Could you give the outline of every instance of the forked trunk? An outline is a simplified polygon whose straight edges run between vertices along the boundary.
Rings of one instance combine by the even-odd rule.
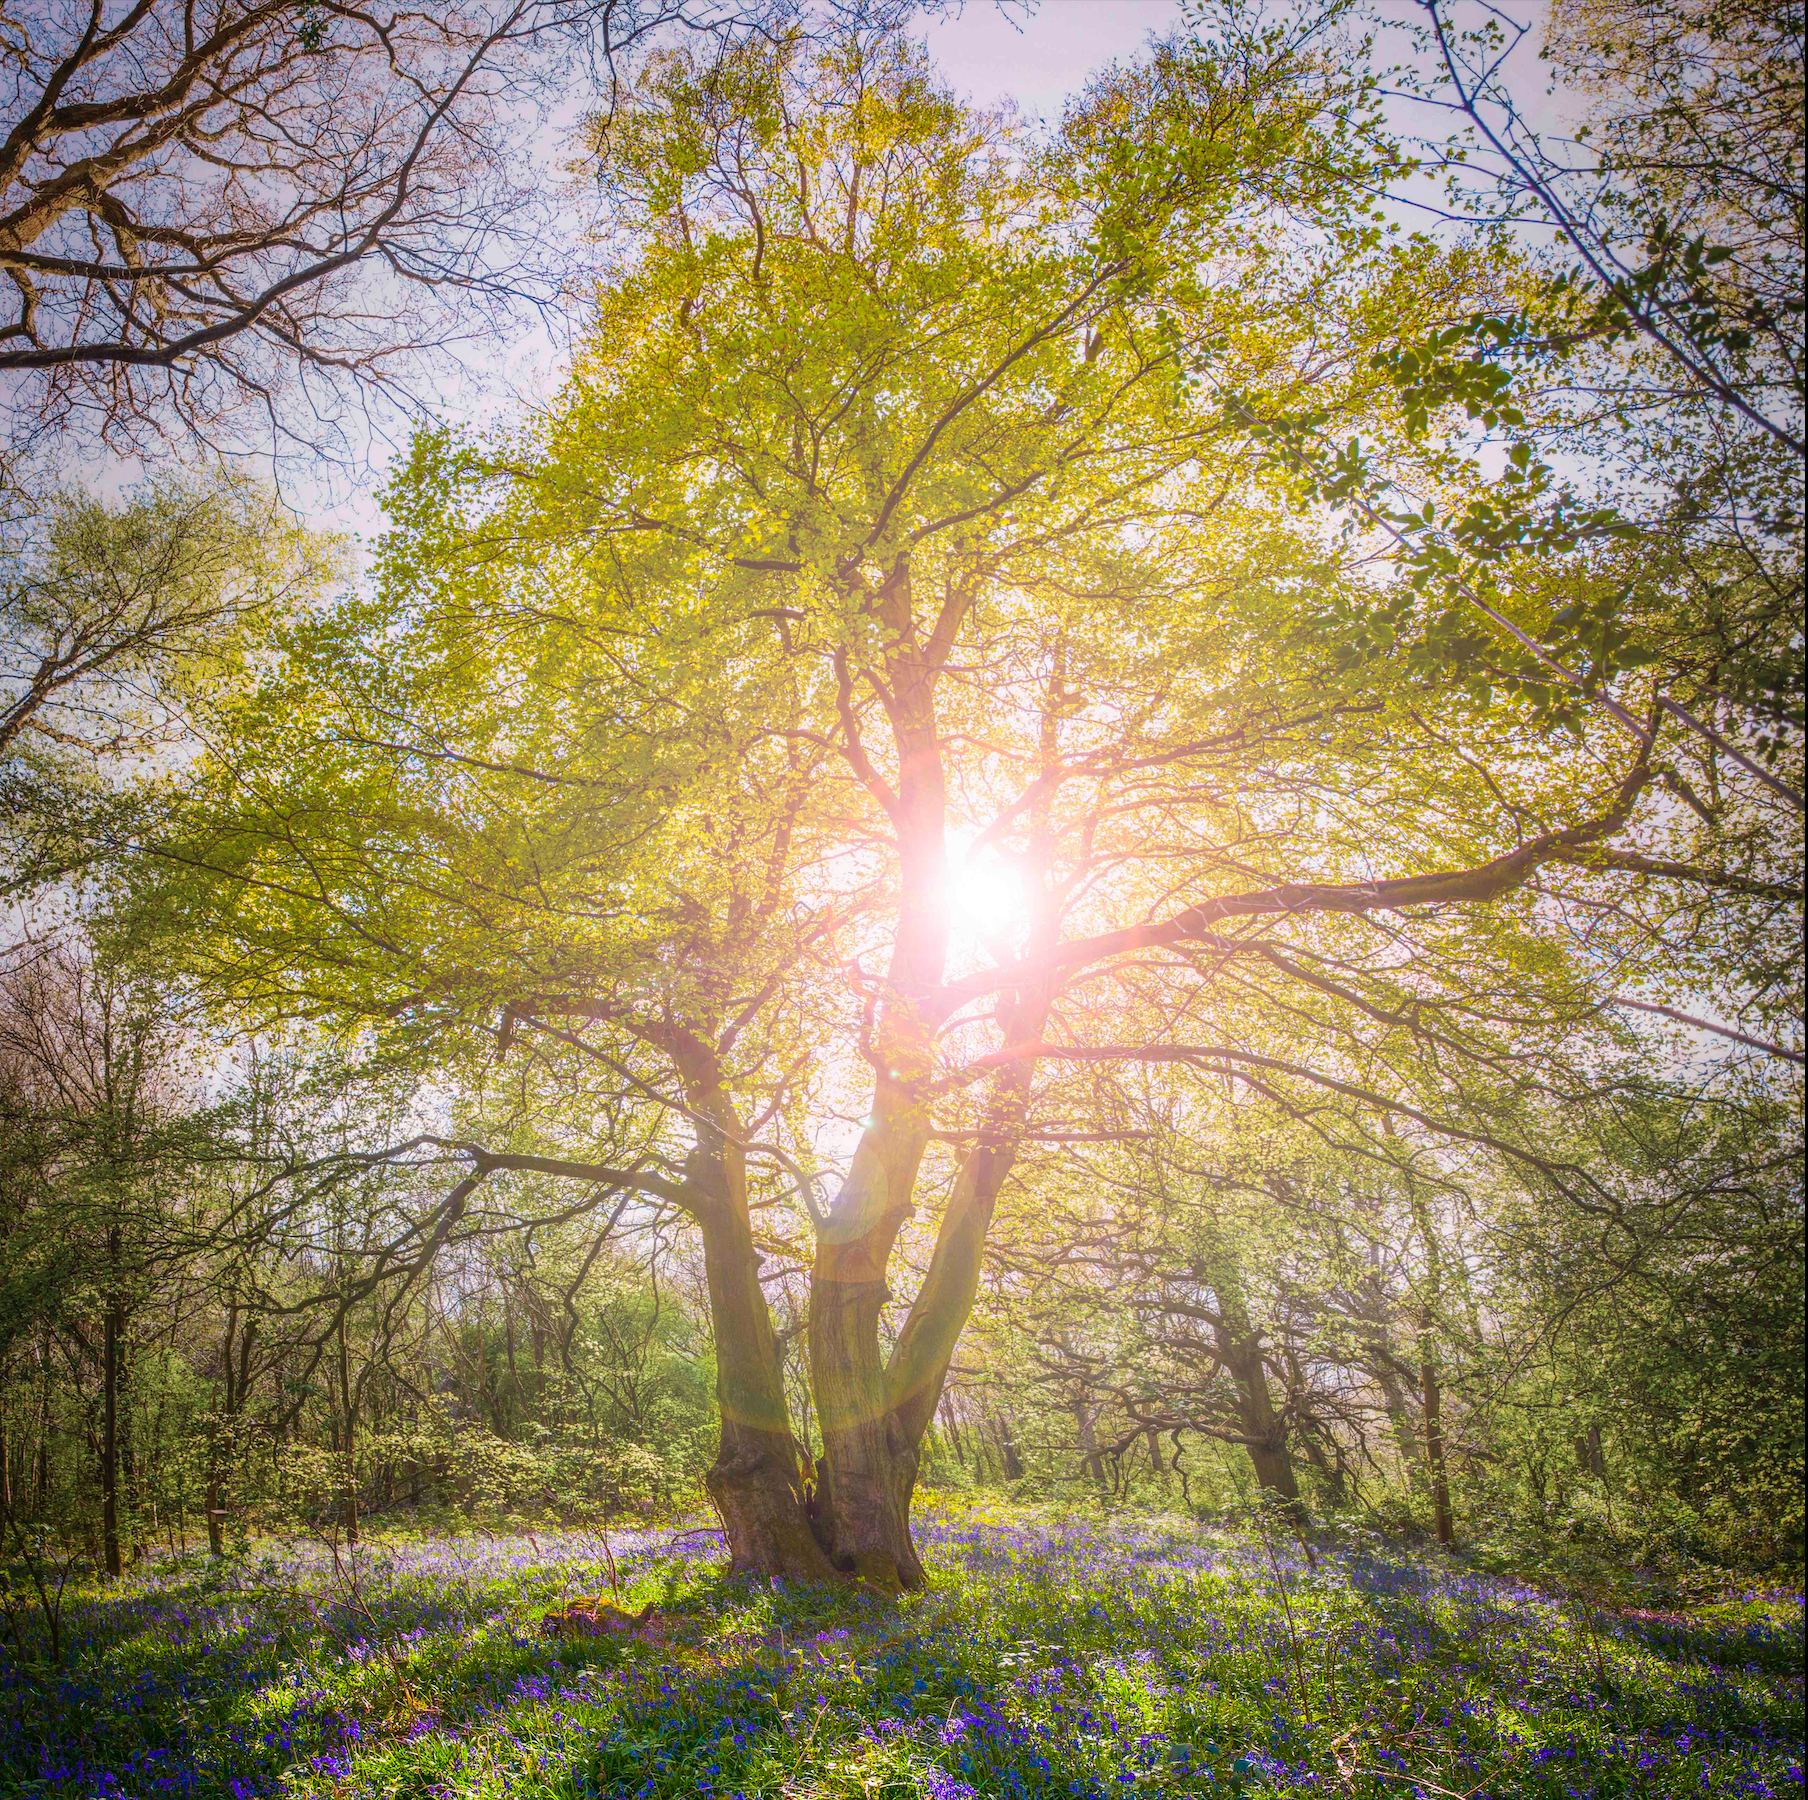
[[[813,1288],[810,1343],[812,1379],[825,1446],[818,1464],[818,1533],[832,1565],[883,1592],[921,1589],[926,1579],[909,1530],[909,1509],[920,1459],[914,1433],[899,1420],[890,1403],[886,1372],[879,1360],[879,1312],[886,1294],[882,1281],[835,1279],[836,1264],[847,1261],[858,1275],[860,1245],[852,1258],[841,1259],[820,1247]]]
[[[795,1445],[788,1430],[781,1435],[725,1421],[717,1458],[705,1476],[707,1489],[720,1516],[729,1551],[731,1569],[803,1581],[828,1581],[836,1575],[813,1531]]]
[[[818,1475],[822,1505],[817,1528],[836,1567],[884,1591],[916,1591],[927,1579],[911,1533],[909,1516],[923,1440],[941,1400],[952,1354],[977,1289],[987,1227],[1015,1148],[984,1141],[965,1158],[943,1216],[930,1266],[889,1359],[880,1361],[880,1315],[888,1294],[883,1276],[902,1211],[883,1212],[865,1234],[835,1238],[828,1229],[819,1236],[812,1285],[809,1343],[812,1382],[825,1443]],[[1019,1119],[1027,1074],[1020,1068],[1009,1071],[989,1110],[988,1123],[1001,1137]],[[922,1145],[920,1139],[892,1165],[887,1182],[907,1192]],[[1002,1442],[1007,1477],[1024,1473],[1007,1430]],[[1041,1015],[1033,1015],[1025,1029],[1040,1030]]]

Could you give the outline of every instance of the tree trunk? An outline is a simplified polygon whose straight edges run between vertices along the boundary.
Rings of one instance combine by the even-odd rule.
[[[759,1262],[746,1213],[715,1181],[716,1194],[699,1208],[714,1333],[721,1429],[717,1458],[705,1475],[706,1487],[721,1518],[732,1569],[809,1581],[830,1581],[836,1572],[813,1530],[803,1462],[790,1427],[777,1344],[758,1274]]]
[[[944,1394],[940,1409],[949,1438],[961,1468],[966,1469],[966,1456],[962,1438],[952,1406]]]
[[[886,1297],[884,1269],[904,1213],[895,1196],[910,1193],[926,1139],[923,1119],[881,1083],[895,1135],[869,1138],[870,1162],[857,1161],[829,1222],[819,1230],[810,1317],[811,1372],[824,1439],[821,1480],[826,1545],[835,1564],[885,1591],[919,1589],[927,1580],[909,1530],[909,1510],[920,1465],[920,1445],[942,1397],[952,1354],[977,1292],[986,1235],[1000,1189],[1014,1161],[1029,1079],[1028,1062],[1007,1069],[994,1086],[979,1144],[964,1159],[944,1213],[929,1267],[887,1364],[879,1362],[879,1321]],[[1047,1006],[1019,1007],[1013,1035],[1026,1040],[1042,1030]],[[1005,1476],[1017,1480],[1025,1470],[1006,1426],[999,1437]],[[844,1216],[868,1221],[859,1237],[838,1223]]]
[[[1265,1440],[1250,1439],[1247,1446],[1258,1483],[1262,1490],[1279,1500],[1290,1514],[1299,1512],[1299,1492],[1294,1468],[1283,1437]]]
[[[926,1579],[909,1533],[908,1512],[918,1468],[918,1448],[894,1414],[879,1353],[879,1315],[888,1293],[882,1278],[869,1274],[868,1244],[860,1240],[846,1247],[820,1242],[812,1286],[810,1332],[811,1376],[823,1438],[823,1454],[818,1463],[818,1529],[832,1565],[884,1592],[922,1588]]]
[[[1008,1481],[1016,1481],[1022,1479],[1026,1472],[1009,1420],[1004,1414],[995,1414],[995,1423],[1000,1451],[1002,1476]]]
[[[1428,1357],[1423,1366],[1423,1390],[1427,1463],[1430,1471],[1435,1528],[1438,1541],[1447,1546],[1454,1542],[1454,1526],[1446,1467],[1444,1438],[1441,1417],[1441,1393],[1435,1361]]]
[[[39,1357],[41,1382],[35,1475],[35,1511],[40,1518],[48,1511],[50,1494],[51,1384],[48,1339],[46,1340]]]
[[[1592,1423],[1584,1436],[1578,1437],[1575,1445],[1578,1471],[1592,1476],[1606,1485],[1608,1481],[1608,1470],[1605,1456],[1602,1432],[1599,1423]]]
[[[140,1488],[132,1410],[133,1389],[129,1350],[122,1342],[120,1390],[121,1394],[118,1455],[122,1517],[128,1528],[134,1563],[143,1558],[144,1546],[140,1530],[143,1510],[139,1503]]]
[[[946,797],[934,695],[949,639],[917,636],[908,557],[900,553],[872,595],[874,612],[890,641],[885,657],[888,715],[898,760],[896,796],[868,769],[862,777],[883,800],[896,828],[901,898],[893,943],[871,1036],[874,1082],[871,1112],[846,1177],[817,1230],[808,1337],[812,1381],[822,1439],[819,1530],[834,1564],[884,1591],[920,1588],[926,1579],[907,1522],[922,1440],[941,1394],[949,1351],[969,1308],[978,1265],[967,1241],[976,1220],[981,1241],[993,1196],[975,1191],[969,1173],[984,1151],[968,1156],[944,1217],[931,1267],[888,1364],[881,1356],[879,1330],[889,1259],[912,1202],[931,1123],[925,1092],[935,1077],[934,1037],[945,1007],[942,983],[948,940]],[[950,1229],[962,1240],[949,1267]],[[840,660],[836,672],[847,694],[848,666]]]
[[[1288,1423],[1274,1408],[1261,1346],[1261,1337],[1250,1320],[1236,1265],[1221,1253],[1209,1279],[1218,1302],[1220,1322],[1212,1326],[1216,1350],[1232,1380],[1236,1415],[1261,1490],[1276,1497],[1295,1520],[1304,1518],[1288,1443]]]
[[[1091,1411],[1083,1401],[1077,1401],[1074,1408],[1079,1446],[1093,1483],[1102,1493],[1109,1491],[1110,1486],[1098,1448]]]
[[[99,1462],[102,1499],[102,1548],[105,1570],[111,1578],[123,1573],[119,1532],[119,1399],[121,1351],[124,1325],[123,1307],[117,1298],[109,1298],[103,1317],[102,1377],[102,1427]]]
[[[238,1309],[236,1301],[229,1303],[222,1348],[222,1403],[219,1416],[209,1430],[205,1509],[210,1555],[217,1559],[224,1555],[223,1529],[227,1460],[235,1451],[235,1422],[248,1380],[248,1366],[256,1320],[248,1321],[242,1334],[238,1330]],[[238,1367],[234,1362],[235,1347],[238,1355]]]
[[[355,1547],[359,1542],[359,1498],[355,1454],[355,1431],[352,1393],[349,1370],[349,1352],[345,1317],[342,1310],[338,1321],[337,1336],[337,1354],[342,1432],[341,1448],[344,1459],[343,1487],[347,1544]]]
[[[1442,1545],[1454,1543],[1454,1525],[1448,1484],[1441,1410],[1441,1389],[1437,1366],[1435,1337],[1436,1309],[1441,1296],[1441,1256],[1428,1205],[1415,1186],[1412,1197],[1415,1222],[1425,1251],[1427,1296],[1421,1309],[1419,1350],[1424,1417],[1426,1460],[1430,1478],[1436,1535]]]
[[[1237,1416],[1259,1486],[1282,1502],[1289,1513],[1297,1515],[1301,1512],[1297,1479],[1289,1449],[1287,1423],[1275,1412],[1258,1338],[1253,1333],[1227,1341],[1223,1360],[1233,1379]]]

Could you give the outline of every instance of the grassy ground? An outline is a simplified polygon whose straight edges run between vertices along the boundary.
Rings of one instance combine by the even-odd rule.
[[[610,1585],[602,1543],[592,1535],[385,1541],[362,1552],[355,1573],[316,1547],[218,1565],[169,1561],[72,1595],[61,1670],[0,1650],[0,1793],[69,1796],[228,1795],[913,1797],[1335,1794],[1444,1797],[1791,1794],[1802,1788],[1801,1596],[1757,1593],[1688,1610],[1582,1604],[1435,1557],[1357,1541],[1320,1549],[1310,1567],[1296,1544],[1172,1521],[1104,1525],[931,1504],[918,1529],[934,1586],[894,1608],[863,1596],[721,1580],[714,1534],[611,1536],[624,1599],[668,1608],[671,1644],[549,1641],[537,1621],[555,1603]]]

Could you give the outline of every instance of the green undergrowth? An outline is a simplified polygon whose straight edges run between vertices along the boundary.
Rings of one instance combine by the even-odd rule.
[[[598,1796],[878,1797],[906,1800],[1228,1794],[1549,1796],[1794,1794],[1802,1785],[1802,1622],[1800,1594],[1757,1590],[1682,1598],[1629,1580],[1611,1594],[1482,1571],[1440,1555],[1356,1537],[1307,1545],[1258,1530],[1147,1520],[1106,1523],[942,1503],[924,1510],[918,1533],[933,1585],[895,1605],[851,1588],[815,1589],[724,1577],[711,1533],[387,1539],[349,1555],[296,1546],[222,1564],[175,1558],[72,1595],[60,1668],[30,1636],[0,1664],[0,1793],[66,1796]],[[601,1592],[660,1607],[665,1644],[548,1638],[540,1616],[577,1594]]]

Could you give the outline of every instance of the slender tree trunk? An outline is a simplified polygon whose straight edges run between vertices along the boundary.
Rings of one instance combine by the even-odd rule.
[[[954,1449],[958,1462],[963,1469],[967,1467],[965,1450],[952,1406],[944,1394],[940,1410],[950,1441]]]
[[[222,1401],[218,1417],[212,1422],[208,1434],[207,1480],[204,1501],[210,1555],[216,1559],[224,1556],[223,1512],[227,1457],[230,1453],[230,1440],[236,1411],[235,1352],[241,1348],[236,1342],[238,1309],[235,1301],[229,1302],[222,1346]],[[248,1355],[248,1343],[242,1353]]]
[[[1576,1440],[1578,1470],[1592,1476],[1607,1486],[1609,1478],[1601,1426],[1597,1422],[1590,1424],[1585,1435]]]
[[[1110,1486],[1098,1448],[1091,1411],[1083,1401],[1077,1401],[1074,1408],[1079,1446],[1094,1485],[1101,1493],[1109,1491]]]
[[[976,1469],[983,1481],[989,1482],[995,1478],[1002,1478],[1002,1471],[996,1451],[993,1435],[988,1433],[984,1416],[973,1429],[973,1444]]]
[[[505,1288],[504,1302],[505,1353],[510,1382],[509,1403],[508,1413],[511,1418],[519,1416],[521,1409],[521,1384],[516,1355],[516,1339],[511,1296]]]
[[[47,1336],[40,1351],[41,1384],[36,1459],[36,1488],[35,1509],[40,1518],[48,1511],[50,1492],[51,1385],[49,1347]]]
[[[102,1498],[102,1548],[105,1570],[110,1577],[119,1577],[123,1571],[119,1532],[119,1422],[121,1344],[124,1324],[123,1307],[115,1296],[108,1299],[103,1318],[102,1373],[102,1424],[99,1461]]]
[[[355,1547],[359,1542],[359,1499],[356,1460],[353,1398],[349,1369],[349,1351],[346,1320],[342,1312],[337,1327],[337,1359],[340,1395],[341,1447],[344,1460],[343,1487],[347,1544]]]
[[[132,1377],[129,1347],[123,1343],[123,1332],[120,1375],[119,1464],[121,1515],[130,1531],[129,1542],[134,1563],[142,1557],[144,1548],[140,1528],[143,1510],[139,1502],[140,1493],[132,1403],[135,1386]]]
[[[1441,1296],[1441,1261],[1440,1248],[1425,1200],[1415,1187],[1413,1191],[1413,1212],[1426,1256],[1427,1297],[1421,1309],[1419,1346],[1426,1457],[1432,1495],[1435,1531],[1440,1544],[1452,1545],[1455,1535],[1445,1455],[1445,1443],[1441,1409],[1441,1388],[1436,1355],[1436,1309]]]
[[[1441,1415],[1441,1392],[1435,1359],[1428,1356],[1422,1369],[1426,1454],[1430,1477],[1436,1535],[1440,1544],[1451,1545],[1455,1537],[1445,1457],[1445,1446]]]

